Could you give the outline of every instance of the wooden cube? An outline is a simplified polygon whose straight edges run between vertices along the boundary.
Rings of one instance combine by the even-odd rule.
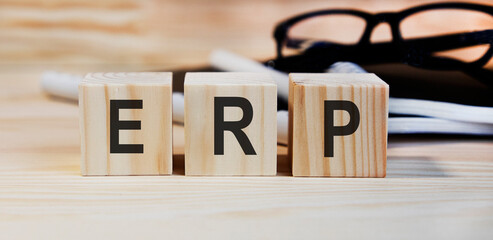
[[[276,175],[277,157],[277,86],[269,74],[253,73],[187,73],[184,86],[185,90],[185,169],[186,175]]]
[[[91,73],[86,76],[79,86],[80,129],[81,133],[81,167],[82,175],[163,175],[172,173],[172,73],[158,73],[146,72],[144,73]]]
[[[387,127],[389,89],[388,85],[374,74],[298,74],[292,73],[290,77],[289,110],[289,155],[292,161],[292,168],[293,176],[320,176],[343,177],[385,177],[386,173]]]

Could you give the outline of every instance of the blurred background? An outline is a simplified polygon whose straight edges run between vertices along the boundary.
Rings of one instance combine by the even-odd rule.
[[[80,66],[95,65],[132,66],[130,70],[143,68],[170,69],[177,67],[208,65],[208,54],[215,48],[223,48],[250,58],[264,60],[275,57],[275,45],[272,35],[273,28],[279,22],[294,15],[319,9],[338,8],[353,8],[371,12],[388,11],[395,11],[418,5],[438,1],[384,0],[270,0],[207,0],[102,0],[98,1],[76,0],[0,0],[0,64],[4,66],[23,66],[69,65]],[[455,31],[449,28],[471,28],[471,23],[492,27],[491,17],[447,14],[439,15],[418,17],[413,22],[405,23],[411,37],[421,34],[440,31]],[[336,36],[344,41],[352,41],[359,27],[357,22],[331,21],[323,31],[309,26],[301,28],[309,31],[310,36],[331,36]],[[372,40],[381,41],[390,39],[390,28],[383,24],[376,28]],[[473,59],[474,51],[452,53]],[[491,0],[477,0],[468,2],[491,4]]]

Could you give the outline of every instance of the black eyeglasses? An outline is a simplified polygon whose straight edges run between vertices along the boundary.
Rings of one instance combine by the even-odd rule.
[[[323,72],[333,63],[339,61],[349,61],[361,64],[368,64],[401,62],[409,65],[426,69],[439,70],[457,70],[465,72],[488,86],[493,88],[493,71],[483,68],[490,60],[493,55],[493,7],[484,5],[467,3],[437,3],[415,7],[399,12],[393,12],[373,14],[355,10],[324,10],[302,14],[282,22],[275,28],[274,35],[277,45],[277,58],[267,63],[278,70],[289,72]],[[431,36],[418,38],[404,38],[402,32],[402,23],[413,16],[439,10],[460,10],[486,15],[492,24],[485,29],[477,30],[471,29],[467,32],[452,33],[441,35],[431,34]],[[335,16],[348,16],[363,20],[366,24],[359,40],[354,44],[347,44],[324,40],[318,40],[300,37],[292,37],[288,34],[292,27],[314,17]],[[478,59],[468,62],[450,57],[440,56],[435,53],[451,50],[479,46],[486,45],[487,49]],[[386,42],[372,43],[370,39],[375,27],[381,23],[389,23],[393,40]],[[283,48],[292,49],[300,49],[304,50],[303,54],[288,56],[283,55]],[[449,23],[443,22],[444,26]]]

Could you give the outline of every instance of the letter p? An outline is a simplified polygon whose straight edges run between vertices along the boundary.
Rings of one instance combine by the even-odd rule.
[[[324,157],[334,157],[334,136],[340,136],[351,135],[358,129],[360,121],[360,113],[358,107],[354,103],[350,101],[336,100],[325,100],[324,103]],[[343,110],[349,113],[349,123],[345,126],[334,126],[334,110]]]

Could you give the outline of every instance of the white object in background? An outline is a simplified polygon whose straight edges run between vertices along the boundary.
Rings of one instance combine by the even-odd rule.
[[[41,86],[44,91],[55,96],[76,100],[78,99],[78,86],[81,80],[82,80],[82,76],[64,73],[61,73],[53,71],[47,71],[42,74],[41,81]]]
[[[281,144],[287,145],[288,143],[288,133],[289,125],[288,127],[289,120],[289,116],[288,111],[283,110],[279,110],[277,113],[277,142]]]
[[[337,62],[333,64],[327,70],[328,73],[367,73],[367,71],[362,68],[358,65],[354,63],[348,62]]]
[[[416,117],[393,117],[388,119],[388,132],[394,134],[408,134],[413,133],[426,134],[430,133],[453,134],[485,135],[493,135],[493,124],[469,122],[456,121],[436,118]]]
[[[262,64],[253,60],[244,57],[224,50],[219,49],[212,52],[210,56],[210,64],[214,67],[223,71],[234,72],[251,72],[270,73],[276,82],[278,91],[278,96],[284,100],[288,102],[289,88],[288,74],[266,67]]]
[[[476,123],[482,123],[493,124],[493,108],[489,107],[472,106],[447,102],[443,102],[417,99],[410,99],[392,98],[389,102],[389,113],[398,114],[424,116],[458,121]]]
[[[184,122],[184,97],[183,93],[179,92],[173,92],[173,100],[172,98],[173,103],[173,107],[172,111],[173,113],[173,117],[172,115],[173,122],[183,124]]]

